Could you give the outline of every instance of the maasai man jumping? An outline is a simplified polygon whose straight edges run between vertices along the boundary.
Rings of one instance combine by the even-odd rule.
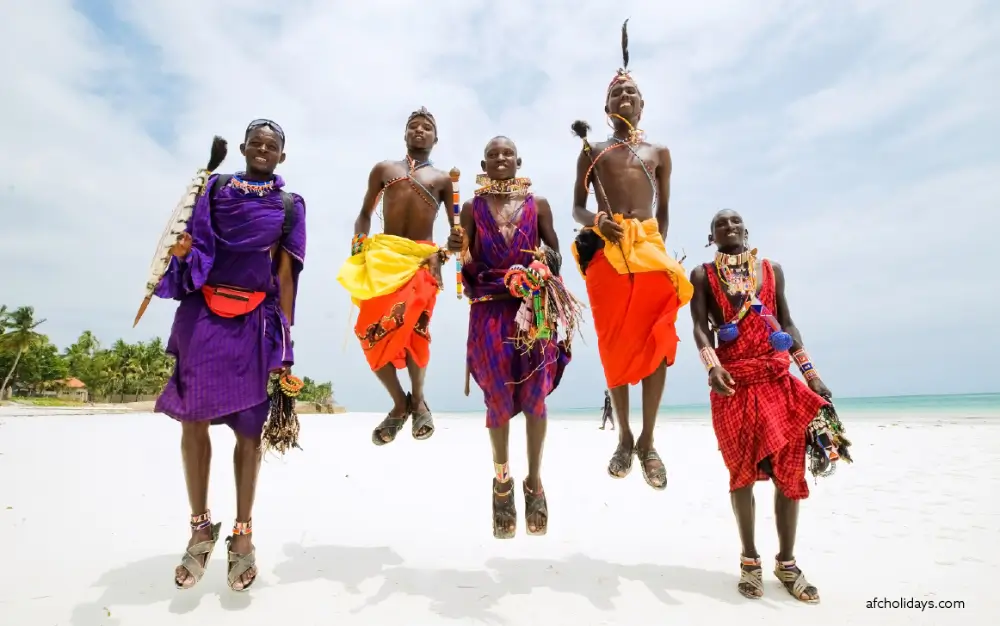
[[[420,441],[430,438],[434,431],[432,415],[424,397],[424,378],[430,355],[430,322],[442,282],[440,274],[441,249],[432,242],[434,224],[440,205],[452,201],[452,183],[448,173],[435,169],[429,159],[432,148],[438,141],[436,120],[425,107],[410,114],[406,123],[404,137],[407,152],[403,160],[379,162],[371,171],[361,210],[355,222],[351,256],[340,269],[338,280],[347,290],[360,309],[355,331],[370,367],[387,390],[394,406],[372,433],[372,442],[380,446],[393,441],[412,414],[412,436]],[[383,202],[383,233],[369,236],[372,215],[381,198]],[[412,392],[405,393],[395,370],[408,369]]]
[[[799,502],[810,493],[805,479],[807,431],[832,396],[804,350],[801,336],[794,324],[786,301],[782,268],[778,264],[756,257],[756,251],[748,248],[748,232],[739,213],[728,210],[719,212],[711,222],[709,243],[718,246],[714,262],[695,267],[690,276],[695,289],[691,308],[695,341],[708,374],[713,425],[723,459],[730,475],[730,493],[742,546],[739,592],[750,599],[763,596],[761,561],[755,543],[755,502],[753,491],[754,481],[772,479],[775,485],[775,515],[779,544],[774,573],[793,596],[805,602],[818,602],[818,592],[797,567],[794,554]],[[807,382],[789,375],[789,347]],[[715,348],[714,331],[718,332],[719,344]],[[773,316],[780,331],[767,320]]]
[[[678,341],[675,326],[678,310],[690,301],[692,288],[681,265],[665,252],[672,162],[669,149],[645,142],[638,125],[645,104],[637,85],[627,68],[629,63],[626,23],[622,28],[623,69],[619,69],[607,89],[605,109],[615,133],[608,140],[591,145],[586,138],[589,127],[585,122],[574,122],[572,130],[584,140],[584,148],[578,158],[573,213],[575,220],[584,226],[572,249],[585,279],[597,335],[599,353],[619,426],[619,442],[606,471],[614,478],[624,478],[632,470],[633,456],[638,456],[644,478],[653,489],[664,490],[667,484],[666,467],[654,447],[654,429],[666,379],[666,368],[674,363]],[[629,386],[642,382],[643,428],[637,440],[633,436],[629,419]],[[586,208],[590,184],[594,186],[598,206],[596,214]]]
[[[494,468],[492,513],[494,538],[507,539],[515,536],[517,520],[513,483],[508,464],[509,422],[518,413],[526,414],[528,471],[523,486],[527,534],[539,536],[547,533],[548,513],[540,472],[546,425],[546,397],[555,389],[570,358],[569,342],[580,317],[579,306],[563,287],[559,274],[559,245],[548,200],[531,192],[529,179],[516,176],[521,163],[514,142],[505,137],[496,137],[487,144],[474,200],[465,202],[460,215],[461,228],[454,228],[449,239],[449,250],[463,255],[462,280],[471,305],[467,349],[467,369],[483,392],[492,447]],[[561,342],[556,333],[561,325],[566,337]],[[531,281],[532,289],[523,289]]]
[[[180,300],[166,349],[176,360],[173,372],[154,408],[181,422],[183,460],[191,511],[191,540],[175,575],[177,588],[189,589],[201,579],[218,538],[221,524],[213,524],[207,501],[212,450],[208,425],[226,423],[236,434],[234,467],[237,490],[236,519],[229,544],[228,585],[235,591],[247,590],[257,577],[251,519],[261,455],[261,433],[269,413],[268,382],[270,373],[289,369],[294,362],[290,330],[294,317],[298,278],[304,264],[306,242],[305,203],[300,196],[283,192],[284,180],[273,172],[285,159],[285,133],[274,121],[259,119],[248,125],[240,150],[246,158],[246,170],[230,176],[211,176],[204,194],[196,201],[186,232],[171,250],[171,264],[155,292],[156,297]]]

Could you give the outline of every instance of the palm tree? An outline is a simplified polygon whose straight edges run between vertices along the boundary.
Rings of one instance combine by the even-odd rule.
[[[4,324],[7,330],[0,337],[0,347],[17,352],[13,364],[0,388],[0,398],[4,397],[8,385],[24,352],[30,348],[41,335],[34,330],[46,320],[35,321],[34,316],[34,308],[29,306],[21,307],[8,314],[5,305],[2,309]]]

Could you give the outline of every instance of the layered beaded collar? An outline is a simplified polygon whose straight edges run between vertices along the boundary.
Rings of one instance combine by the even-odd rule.
[[[715,257],[715,262],[717,266],[725,265],[728,266],[738,266],[747,264],[757,256],[757,249],[751,249],[735,255],[727,254],[720,252],[716,252]]]
[[[477,196],[486,195],[499,195],[522,196],[530,193],[531,179],[524,177],[517,177],[509,179],[498,180],[494,180],[485,174],[479,174],[476,178],[476,184],[480,186],[473,194]]]

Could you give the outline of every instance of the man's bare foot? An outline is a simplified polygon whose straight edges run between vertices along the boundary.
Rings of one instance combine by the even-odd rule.
[[[547,508],[547,499],[539,479],[532,480],[526,479],[522,485],[525,503],[525,518],[528,534],[532,536],[544,536],[547,532],[548,513]]]
[[[191,517],[192,535],[180,564],[175,570],[175,586],[179,589],[189,589],[199,582],[204,573],[219,536],[221,524],[211,524],[210,511],[200,515]]]
[[[506,539],[513,538],[516,533],[517,514],[513,498],[514,494],[513,489],[514,483],[512,479],[500,484],[494,477],[493,482],[493,500],[492,504],[493,518],[493,534],[496,539]]]
[[[775,569],[775,574],[789,593],[797,599],[803,602],[811,604],[815,604],[819,602],[819,596],[817,588],[808,582],[801,570],[797,566],[795,559],[784,561],[776,560]]]
[[[418,399],[408,396],[410,404],[410,410],[412,417],[411,427],[412,431],[411,433],[414,439],[423,440],[428,439],[434,432],[433,416],[426,402],[422,397]]]
[[[665,466],[659,455],[651,444],[645,444],[640,437],[635,450],[641,467],[641,471],[645,480],[649,486],[656,490],[662,490],[666,488],[667,484],[667,475]]]
[[[608,466],[608,472],[611,477],[620,479],[626,477],[631,471],[633,462],[634,450],[634,444],[631,438],[621,438]]]
[[[227,538],[227,542],[229,553],[228,559],[229,563],[227,577],[230,588],[236,591],[243,591],[249,589],[256,579],[258,572],[255,561],[255,549],[251,539],[252,529],[251,522],[236,522],[233,535]]]
[[[762,567],[759,557],[751,558],[741,556],[741,573],[738,585],[738,590],[741,595],[750,599],[757,599],[763,596]]]
[[[408,400],[401,406],[394,406],[383,421],[375,428],[372,434],[372,442],[379,447],[393,441],[409,417],[410,411]]]

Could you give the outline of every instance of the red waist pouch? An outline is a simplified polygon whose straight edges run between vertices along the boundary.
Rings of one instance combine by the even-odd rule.
[[[232,318],[247,314],[255,310],[263,301],[266,296],[265,292],[259,292],[224,286],[212,286],[206,285],[201,288],[207,307],[216,315],[226,318]]]

